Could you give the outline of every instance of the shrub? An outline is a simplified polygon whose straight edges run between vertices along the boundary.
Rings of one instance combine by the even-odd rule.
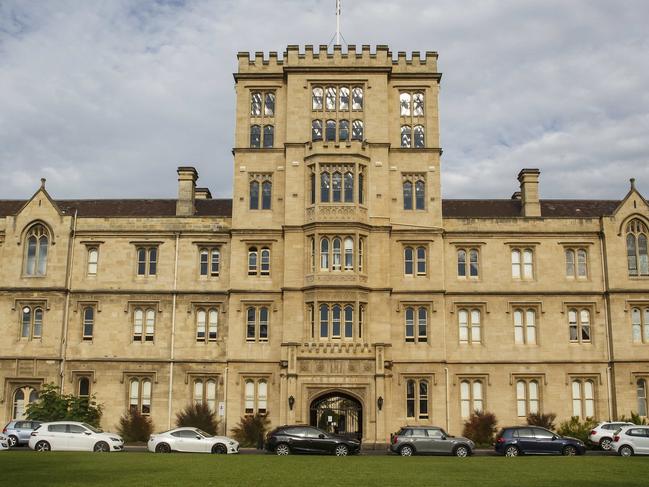
[[[141,414],[138,410],[129,410],[121,417],[119,422],[118,431],[123,438],[125,442],[147,442],[153,430],[153,424],[150,418]]]
[[[494,436],[496,429],[497,419],[493,413],[481,411],[475,411],[468,420],[464,423],[463,436],[464,436],[472,440],[479,446],[492,446]]]
[[[593,418],[587,418],[582,422],[579,417],[574,416],[570,419],[561,423],[557,431],[559,435],[572,437],[580,440],[587,444],[588,444],[589,434],[592,429],[598,424]]]
[[[552,413],[545,414],[539,413],[531,413],[526,417],[528,425],[542,427],[553,431],[556,427],[554,421],[556,418],[556,414]]]
[[[27,419],[45,422],[66,420],[84,422],[99,428],[103,407],[96,403],[95,396],[87,397],[78,397],[71,394],[60,394],[59,387],[53,384],[44,384],[39,393],[39,397],[37,401],[30,403],[27,407]]]
[[[239,442],[241,446],[248,447],[258,447],[263,441],[270,422],[266,415],[255,414],[254,416],[246,416],[242,417],[238,425],[232,430],[234,438]]]
[[[183,410],[176,414],[176,426],[181,427],[191,427],[198,428],[212,435],[216,435],[218,426],[218,421],[214,412],[205,404],[190,404],[183,409]]]
[[[649,425],[649,422],[648,422],[646,417],[643,417],[638,414],[634,412],[631,412],[631,416],[628,418],[624,415],[622,415],[619,419],[619,421],[632,423],[638,425]]]

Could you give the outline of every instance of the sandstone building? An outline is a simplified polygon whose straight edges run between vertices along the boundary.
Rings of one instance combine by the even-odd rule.
[[[238,54],[233,200],[212,199],[209,190],[197,187],[197,171],[190,167],[179,167],[177,200],[54,200],[43,186],[27,201],[0,200],[0,323],[3,338],[0,353],[0,420],[20,418],[44,382],[58,383],[66,393],[94,394],[105,407],[103,426],[111,429],[128,407],[150,414],[158,431],[172,425],[176,412],[192,401],[205,402],[218,413],[223,430],[230,431],[244,414],[267,413],[273,424],[312,423],[332,430],[360,434],[366,444],[382,443],[402,424],[436,424],[459,434],[463,420],[476,408],[495,412],[501,425],[521,423],[528,412],[555,412],[561,420],[573,415],[606,419],[636,411],[646,416],[649,373],[649,206],[633,185],[621,200],[539,200],[539,170],[523,169],[517,177],[521,188],[508,200],[441,199],[438,97],[441,76],[435,52],[392,55],[386,46],[339,49],[289,46],[283,56]]]

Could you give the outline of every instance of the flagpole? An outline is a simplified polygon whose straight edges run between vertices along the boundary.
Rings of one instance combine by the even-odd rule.
[[[340,45],[340,24],[341,4],[341,0],[336,0],[336,45]]]

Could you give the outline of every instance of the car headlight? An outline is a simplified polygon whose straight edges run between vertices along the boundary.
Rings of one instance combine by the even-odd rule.
[[[123,441],[119,438],[113,437],[109,438],[111,439],[111,441],[117,442],[121,442]]]
[[[234,446],[235,444],[235,442],[231,440],[229,441],[229,445]]]

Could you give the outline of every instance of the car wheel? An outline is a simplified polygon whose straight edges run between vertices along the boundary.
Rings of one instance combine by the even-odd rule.
[[[34,449],[39,452],[47,452],[51,450],[51,448],[50,444],[46,441],[40,441],[38,442],[37,442]]]
[[[624,445],[626,446],[622,446],[618,451],[621,456],[628,457],[632,456],[634,454],[633,450],[630,446]]]
[[[577,453],[577,451],[575,447],[570,445],[567,445],[562,451],[562,455],[567,456],[575,456]]]
[[[284,443],[280,443],[276,448],[275,450],[277,455],[283,456],[291,454],[290,453],[290,449],[288,445]]]
[[[106,442],[102,441],[97,443],[96,443],[93,448],[94,453],[95,452],[107,452],[111,451],[109,446]]]
[[[519,455],[519,449],[515,446],[510,446],[506,448],[505,452],[505,456],[510,457],[515,457]]]
[[[412,456],[414,453],[414,451],[413,447],[408,445],[404,445],[404,446],[400,448],[399,452],[401,456]]]
[[[217,444],[212,447],[212,453],[219,454],[227,454],[227,447],[224,445],[220,443]]]
[[[458,457],[465,457],[469,456],[470,453],[469,448],[463,445],[459,445],[455,450],[454,454]]]
[[[610,451],[612,447],[612,440],[609,438],[605,438],[600,441],[600,446],[602,450],[606,451]]]
[[[171,451],[169,444],[165,443],[160,443],[156,446],[155,451],[157,453],[170,453]]]
[[[345,445],[338,445],[335,449],[335,455],[338,456],[347,456],[349,451],[348,447]]]
[[[16,447],[18,444],[18,439],[16,436],[12,435],[11,434],[8,438],[9,447]]]

